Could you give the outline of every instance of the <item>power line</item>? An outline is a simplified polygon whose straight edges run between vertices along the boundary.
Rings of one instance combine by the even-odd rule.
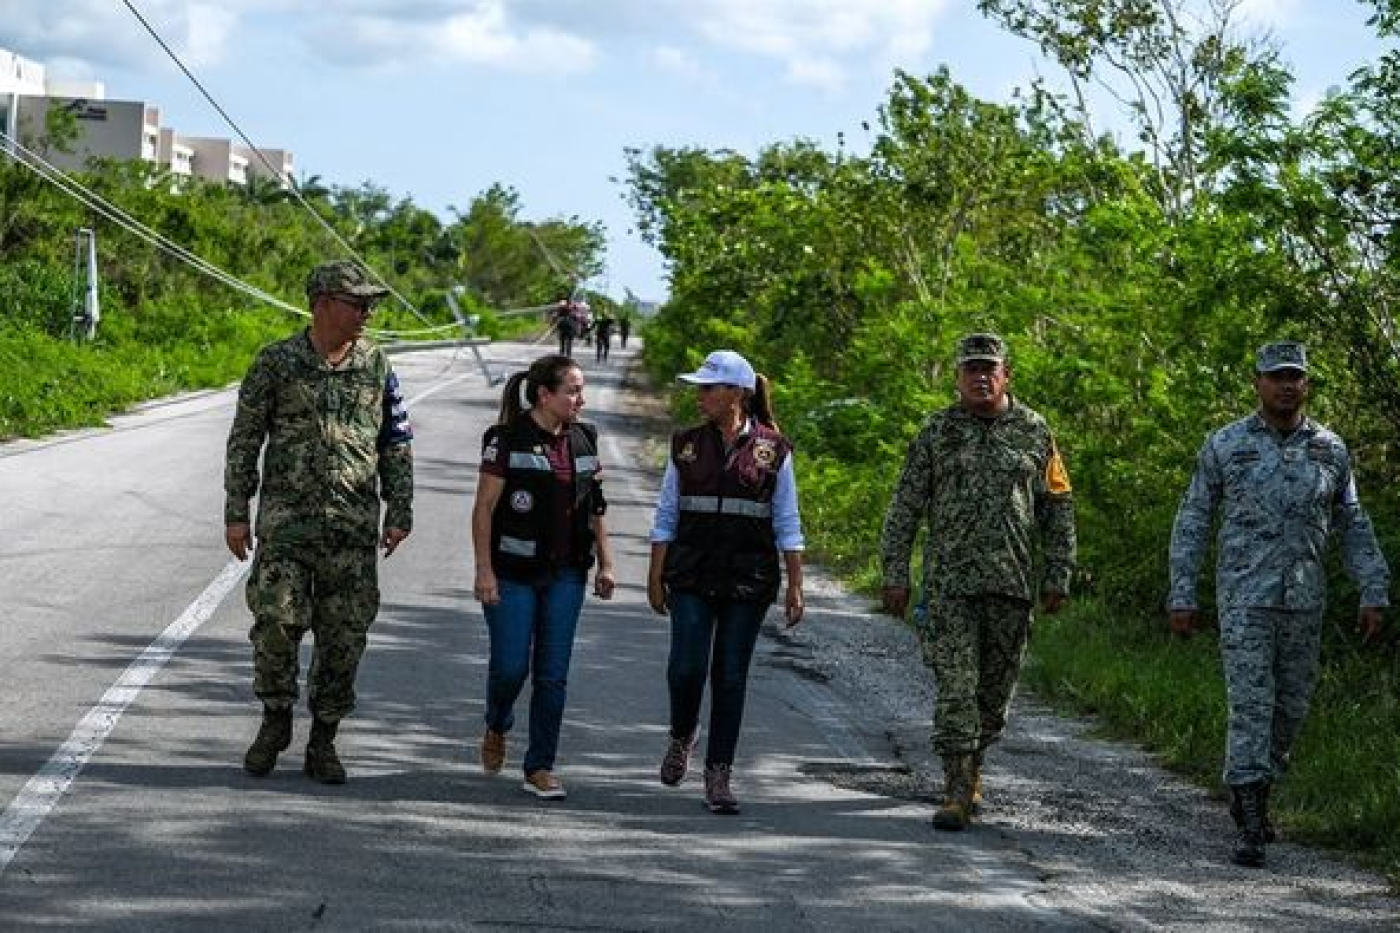
[[[279,308],[304,317],[310,317],[306,311],[283,301],[262,289],[243,281],[140,222],[83,185],[0,129],[0,141],[5,142],[4,151],[14,160],[89,208],[146,242],[228,286]]]
[[[84,205],[140,239],[204,274],[235,290],[285,311],[306,318],[312,317],[309,312],[282,300],[262,289],[240,279],[146,225],[46,160],[40,155],[0,130],[0,141],[6,145],[2,149],[15,161]],[[438,334],[457,329],[458,325],[451,323],[418,330],[391,330],[369,329],[369,334],[380,337],[397,338]]]
[[[398,291],[364,260],[354,249],[306,200],[291,176],[274,167],[259,148],[216,100],[150,23],[130,0],[122,0],[122,2],[216,111],[256,156],[272,175],[283,182],[299,202],[348,254],[364,268],[418,319],[431,327],[432,323],[418,308]]]

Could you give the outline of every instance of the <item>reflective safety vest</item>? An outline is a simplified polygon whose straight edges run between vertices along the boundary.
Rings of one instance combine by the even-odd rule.
[[[776,431],[753,421],[749,433],[736,438],[734,447],[727,450],[720,430],[710,423],[673,435],[670,454],[677,474],[679,490],[679,515],[676,538],[667,548],[665,579],[671,589],[705,596],[771,603],[777,598],[781,577],[772,506],[779,471],[791,451],[791,443]]]
[[[604,514],[607,506],[598,477],[600,465],[597,455],[596,426],[578,423],[569,427],[569,441],[574,475],[571,492],[567,492],[556,477],[535,422],[525,412],[508,425],[489,428],[483,444],[504,443],[508,453],[506,483],[492,515],[491,545],[493,567],[497,574],[510,579],[533,580],[558,570],[554,537],[560,526],[558,516],[572,505],[570,565],[587,570],[594,562],[594,537],[591,526],[592,516]]]

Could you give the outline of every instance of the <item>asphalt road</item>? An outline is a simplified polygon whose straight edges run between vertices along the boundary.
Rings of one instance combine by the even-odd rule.
[[[589,415],[601,425],[620,582],[615,600],[586,604],[573,666],[559,770],[570,792],[565,802],[538,802],[520,790],[518,739],[503,775],[486,777],[475,762],[485,677],[485,624],[470,597],[469,514],[481,436],[499,401],[468,353],[437,350],[396,356],[416,427],[417,527],[403,549],[382,565],[383,605],[361,673],[358,713],[342,727],[340,748],[352,778],[343,788],[315,785],[298,771],[308,723],[300,714],[293,747],[268,779],[247,777],[239,761],[257,725],[240,571],[222,548],[221,454],[233,403],[228,391],[178,400],[118,418],[113,429],[0,447],[0,606],[0,676],[5,700],[0,716],[0,928],[112,930],[476,929],[633,930],[716,928],[781,930],[1074,928],[1083,922],[1040,905],[1035,872],[1011,845],[969,846],[931,834],[925,804],[839,788],[829,773],[897,768],[879,728],[862,728],[860,713],[783,661],[784,641],[764,639],[735,777],[745,812],[729,819],[705,812],[694,775],[680,789],[663,788],[654,775],[664,743],[666,625],[645,607],[643,580],[662,426],[637,417],[620,385],[627,353],[605,366],[587,365]],[[486,351],[501,366],[522,365],[541,348],[500,345]]]

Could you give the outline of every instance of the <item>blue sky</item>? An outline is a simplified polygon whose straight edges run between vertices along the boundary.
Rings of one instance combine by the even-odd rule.
[[[861,151],[896,66],[924,75],[946,63],[956,79],[984,98],[1002,100],[1036,74],[1058,78],[1029,44],[997,30],[976,12],[974,0],[131,0],[257,145],[294,151],[299,175],[350,186],[369,180],[444,217],[496,182],[519,191],[527,219],[570,216],[603,222],[609,233],[608,273],[591,285],[620,297],[625,286],[643,298],[664,299],[666,288],[662,259],[635,237],[621,184],[625,147],[698,146],[752,153],[767,143],[804,136],[834,147],[838,133]],[[187,135],[233,136],[120,0],[0,0],[0,46],[45,64],[51,76],[103,81],[109,98],[142,100],[161,107],[164,123]],[[1239,0],[1238,15],[1247,33],[1271,35],[1295,67],[1297,106],[1304,107],[1378,51],[1360,0]]]

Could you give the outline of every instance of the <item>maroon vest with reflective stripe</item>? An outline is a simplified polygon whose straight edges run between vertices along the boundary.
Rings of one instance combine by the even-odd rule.
[[[792,446],[780,433],[754,422],[750,432],[737,438],[734,447],[727,451],[719,429],[708,423],[672,436],[671,456],[678,478],[680,511],[676,538],[668,547],[665,571],[666,585],[675,590],[711,597],[770,602],[777,597],[781,576],[771,509],[779,471]]]

